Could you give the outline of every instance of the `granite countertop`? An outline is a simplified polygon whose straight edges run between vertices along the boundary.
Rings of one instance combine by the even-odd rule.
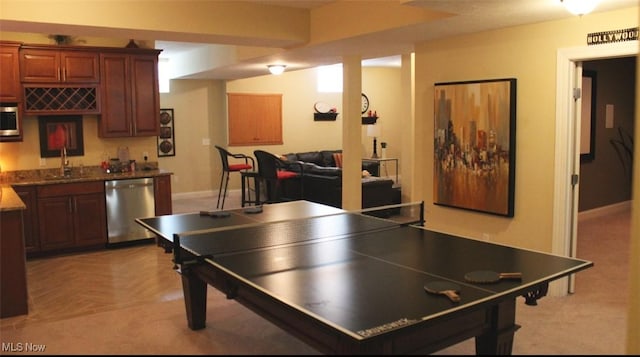
[[[172,175],[172,172],[157,168],[157,166],[149,166],[149,169],[140,169],[133,172],[109,173],[106,172],[98,166],[83,167],[81,171],[79,167],[73,167],[70,177],[65,177],[60,175],[60,169],[25,170],[2,172],[0,175],[0,211],[4,211],[26,209],[25,205],[11,186],[41,185],[98,181],[103,181],[151,177],[168,175]]]
[[[29,185],[62,183],[111,180],[137,178],[152,177],[172,174],[172,172],[152,167],[146,170],[137,170],[133,172],[109,173],[106,172],[98,166],[83,167],[82,170],[78,167],[73,167],[71,173],[68,177],[62,176],[59,168],[53,169],[29,170],[3,172],[0,178],[2,184],[15,185]]]
[[[23,210],[26,209],[26,206],[15,191],[10,186],[6,185],[1,187],[0,188],[0,212],[5,211]]]

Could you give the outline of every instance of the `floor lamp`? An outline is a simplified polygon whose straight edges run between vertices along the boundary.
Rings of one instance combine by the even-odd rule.
[[[372,125],[368,125],[367,130],[367,136],[372,137],[373,137],[373,153],[371,157],[372,158],[376,159],[378,158],[377,151],[377,137],[379,137],[381,133],[381,129],[380,126],[374,124]]]

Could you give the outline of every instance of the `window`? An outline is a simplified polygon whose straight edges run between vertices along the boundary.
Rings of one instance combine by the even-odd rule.
[[[169,58],[159,58],[158,63],[159,90],[160,93],[170,93],[170,73]]]
[[[342,64],[334,64],[336,65],[322,66],[317,67],[317,92],[334,92],[341,93],[343,90],[343,85]]]

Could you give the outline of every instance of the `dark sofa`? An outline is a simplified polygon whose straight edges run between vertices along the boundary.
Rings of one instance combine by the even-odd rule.
[[[302,169],[303,198],[309,201],[321,203],[340,208],[342,207],[342,169],[336,166],[334,154],[343,152],[340,150],[325,150],[317,151],[284,154],[283,158],[290,162],[300,162]],[[362,179],[362,208],[367,208],[392,204],[394,200],[393,180],[373,176]],[[376,176],[379,171],[379,164],[375,162],[362,162],[362,170],[366,170]]]

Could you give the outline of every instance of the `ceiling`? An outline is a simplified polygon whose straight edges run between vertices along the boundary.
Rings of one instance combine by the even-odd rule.
[[[351,17],[363,21],[373,15],[365,13],[341,19],[360,28],[373,28],[373,30],[363,30],[354,35],[333,34],[333,39],[297,43],[285,48],[274,43],[273,39],[256,32],[249,42],[239,43],[242,39],[238,37],[225,43],[213,43],[220,38],[208,37],[209,43],[194,43],[205,38],[195,33],[187,34],[175,31],[156,32],[152,35],[137,32],[133,29],[128,29],[124,38],[153,39],[155,47],[163,50],[160,57],[170,63],[171,78],[184,78],[229,80],[253,77],[268,74],[267,65],[277,63],[286,64],[287,72],[342,62],[345,56],[358,56],[363,59],[363,65],[387,66],[400,64],[400,55],[415,52],[415,44],[431,40],[495,29],[574,17],[565,9],[560,0],[369,0],[233,0],[253,3],[257,6],[276,6],[303,9],[318,13],[351,7],[365,8],[382,4],[391,6],[401,14],[410,17],[415,13],[438,12],[439,16],[426,19],[422,17],[408,21],[398,21],[399,15],[394,13],[381,12],[377,14],[393,20],[380,26],[359,26],[369,24],[352,22]],[[110,33],[106,27],[65,25],[59,23],[0,20],[3,31],[51,33],[70,33],[104,37],[122,37],[123,28],[113,28]],[[639,4],[640,0],[601,0],[593,12],[601,12],[628,8],[632,12]],[[224,56],[236,50],[256,50],[251,55],[237,56]],[[224,63],[215,61],[216,57],[228,59]],[[616,29],[614,23],[612,28],[596,29],[600,31]]]
[[[560,0],[403,0],[403,5],[419,7],[456,14],[455,16],[411,26],[392,29],[312,46],[301,46],[294,49],[282,50],[275,54],[245,60],[241,62],[179,76],[183,78],[214,79],[238,79],[268,74],[266,64],[277,62],[287,64],[287,71],[314,67],[341,62],[344,54],[357,54],[363,56],[363,66],[400,66],[400,54],[414,52],[414,44],[429,40],[488,30],[573,17],[562,5]],[[202,48],[208,44],[161,41],[156,41],[156,48],[164,49],[160,57],[171,58],[189,53],[197,53],[194,49]],[[306,8],[311,9],[327,5],[337,0],[247,0],[254,2],[279,6]],[[601,0],[594,12],[607,11],[638,6],[639,0]]]

